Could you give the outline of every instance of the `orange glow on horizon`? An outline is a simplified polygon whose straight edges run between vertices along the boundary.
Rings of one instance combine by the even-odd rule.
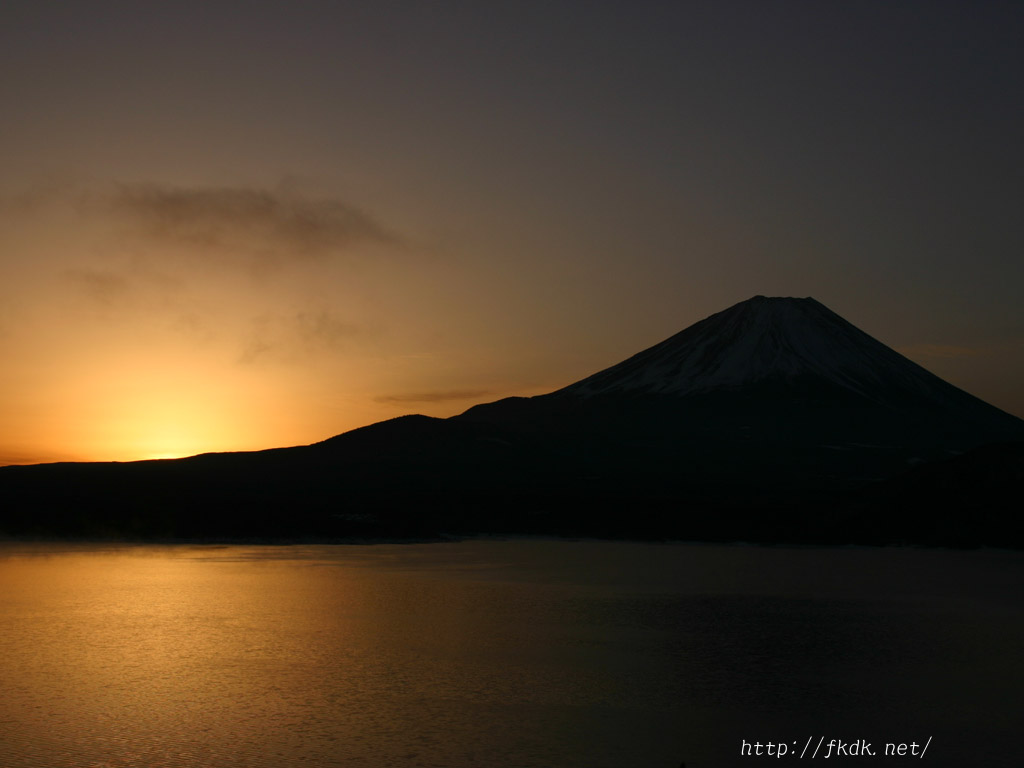
[[[98,376],[85,386],[86,396],[74,411],[74,420],[70,423],[72,442],[91,457],[125,461],[182,457],[212,451],[245,450],[260,446],[262,429],[258,403],[266,393],[239,378],[208,370],[194,362],[189,367],[184,360],[171,370],[161,367],[144,367],[112,375]]]
[[[329,436],[317,432],[315,438],[305,439],[300,408],[290,410],[284,393],[287,382],[278,376],[254,373],[239,366],[226,365],[208,357],[155,350],[147,357],[94,354],[90,359],[78,360],[67,377],[51,378],[36,384],[31,401],[23,404],[11,428],[30,431],[31,440],[24,441],[10,457],[0,456],[0,463],[30,463],[60,460],[89,461],[127,461],[183,457],[207,452],[252,450],[311,441]]]
[[[424,297],[465,296],[467,287],[435,259],[395,246],[372,225],[338,203],[310,204],[276,191],[257,193],[243,189],[156,192],[145,186],[88,193],[63,188],[17,217],[0,208],[0,251],[19,255],[0,268],[0,394],[0,465],[76,461],[130,461],[184,457],[209,452],[251,451],[308,444],[408,412],[447,417],[481,401],[522,388],[504,381],[505,373],[480,375],[478,341],[452,343],[464,327],[453,300],[429,301]],[[252,242],[252,230],[267,208],[273,215],[265,241]],[[180,228],[164,228],[167,207]]]
[[[304,371],[272,366],[247,366],[193,350],[155,349],[145,355],[93,349],[67,363],[62,375],[50,375],[38,380],[18,408],[0,401],[0,414],[13,435],[29,437],[0,447],[0,465],[44,463],[62,461],[133,461],[180,458],[206,453],[260,450],[310,444],[349,430],[408,413],[447,416],[495,396],[487,390],[468,400],[429,402],[375,397],[380,386],[338,366],[327,368],[325,376],[307,379]],[[349,388],[340,392],[339,382]]]

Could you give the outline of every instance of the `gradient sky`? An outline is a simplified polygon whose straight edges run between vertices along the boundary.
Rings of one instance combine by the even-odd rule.
[[[301,444],[410,411],[446,416],[488,399],[548,392],[610,365],[719,310],[757,294],[814,297],[870,334],[953,383],[1020,417],[1024,412],[1024,6],[1017,1],[697,2],[89,2],[58,4],[6,0],[0,17],[0,464],[68,459],[131,459]]]

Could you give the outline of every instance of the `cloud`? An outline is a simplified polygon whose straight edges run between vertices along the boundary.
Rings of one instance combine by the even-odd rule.
[[[906,357],[943,358],[951,358],[974,357],[984,354],[983,350],[973,347],[939,344],[920,344],[897,348],[898,352]]]
[[[376,397],[375,402],[391,404],[435,403],[473,399],[493,394],[490,390],[451,390],[449,391],[442,391],[415,393],[409,393]]]
[[[75,232],[79,242],[96,253],[130,252],[140,258],[149,248],[172,249],[201,258],[222,260],[229,256],[263,264],[330,259],[347,256],[366,246],[382,247],[392,252],[406,247],[401,237],[355,205],[335,198],[308,196],[287,183],[276,187],[234,186],[212,187],[178,186],[156,183],[124,183],[100,186],[86,186],[57,182],[12,195],[0,195],[0,214],[7,228],[23,224],[39,236],[41,225],[48,232]]]
[[[13,194],[0,195],[0,215],[7,217],[22,217],[31,216],[61,200],[67,198],[67,189],[64,185],[52,184],[36,186],[26,190]]]
[[[266,314],[253,319],[238,362],[245,365],[272,359],[291,362],[327,352],[348,350],[354,341],[374,336],[376,332],[367,326],[350,322],[339,317],[331,310],[301,311],[290,314]]]
[[[86,212],[105,211],[127,226],[132,233],[160,243],[197,249],[205,252],[245,252],[271,259],[322,258],[342,253],[358,244],[399,245],[399,238],[358,208],[334,199],[311,199],[291,191],[240,187],[198,188],[175,187],[153,184],[119,185],[106,194],[89,194],[81,197],[80,206]]]
[[[0,297],[13,299],[0,302],[0,323],[29,285],[40,304],[57,309],[85,325],[117,329],[123,338],[134,338],[140,330],[161,341],[175,336],[221,348],[230,361],[297,364],[339,353],[343,355],[373,344],[386,317],[366,296],[376,296],[393,273],[389,259],[409,253],[409,245],[371,216],[336,198],[307,194],[291,185],[199,187],[155,183],[84,185],[67,182],[0,197]]]
[[[66,276],[77,289],[90,299],[102,305],[109,306],[121,301],[131,292],[131,286],[129,280],[123,275],[108,271],[89,269],[70,269],[65,272]]]
[[[125,263],[116,263],[106,267],[70,267],[62,271],[61,275],[65,283],[75,295],[86,300],[86,306],[99,311],[103,317],[114,318],[123,317],[123,313],[137,311],[170,313],[195,312],[196,308],[184,281],[172,275],[153,268],[141,260]]]
[[[355,335],[361,334],[366,330],[362,326],[342,320],[329,310],[321,310],[313,312],[299,312],[294,315],[292,322],[300,337],[309,344],[331,347],[346,342]]]

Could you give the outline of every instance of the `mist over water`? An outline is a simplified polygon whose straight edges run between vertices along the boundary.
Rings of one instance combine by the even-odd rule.
[[[1022,676],[1024,556],[1000,551],[953,552],[898,549],[800,549],[523,540],[375,546],[129,546],[5,545],[0,548],[0,765],[80,768],[275,766],[565,766],[735,766],[742,741],[803,743],[813,737],[921,743],[934,736],[926,758],[930,765],[1014,765]]]

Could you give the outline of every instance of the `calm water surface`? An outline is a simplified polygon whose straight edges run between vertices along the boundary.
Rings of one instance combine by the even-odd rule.
[[[784,742],[798,753],[809,738],[868,739],[876,750],[887,742],[932,742],[924,759],[931,765],[1024,765],[1021,742],[1024,557],[1020,553],[850,549],[799,549],[522,540],[376,546],[0,546],[0,766],[7,768],[189,768],[231,766],[651,767],[758,765],[770,758],[740,757],[741,741]],[[867,766],[893,763],[877,756]]]

